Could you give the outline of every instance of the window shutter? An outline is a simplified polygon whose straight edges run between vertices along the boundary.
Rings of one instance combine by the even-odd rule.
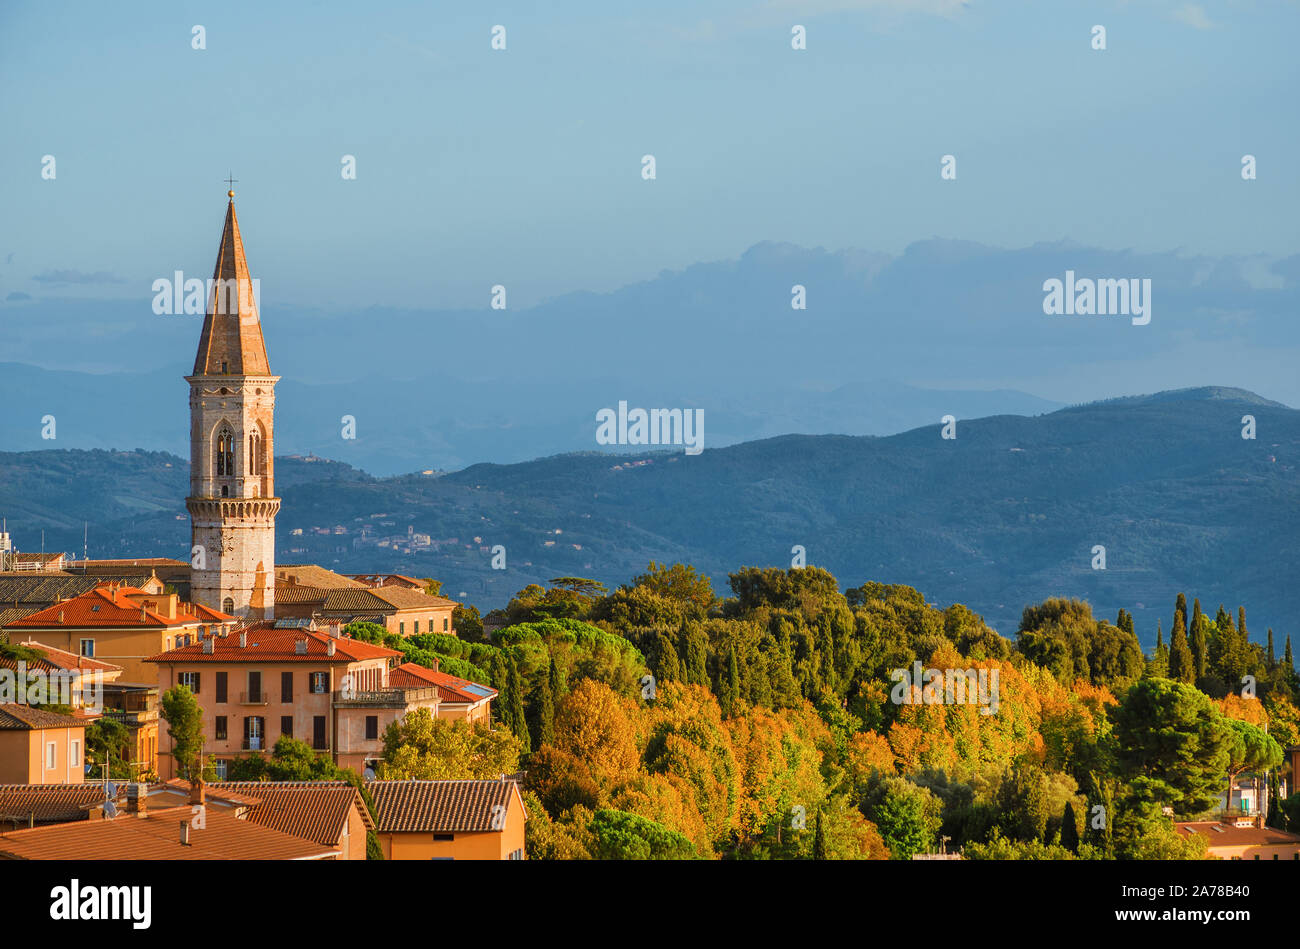
[[[293,700],[293,674],[290,670],[281,673],[281,702],[288,703]]]
[[[252,717],[247,715],[244,719],[244,734],[243,738],[244,742],[244,747],[248,748],[250,743],[252,727]]]
[[[248,692],[250,701],[260,701],[261,693],[261,671],[250,671],[248,674]]]
[[[228,694],[228,672],[217,672],[215,685],[216,695],[216,702],[221,703],[226,703]]]

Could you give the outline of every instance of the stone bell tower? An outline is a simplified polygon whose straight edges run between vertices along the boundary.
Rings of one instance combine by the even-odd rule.
[[[191,599],[209,608],[249,619],[273,618],[275,602],[275,519],[281,503],[274,490],[273,436],[274,388],[279,378],[271,374],[261,329],[254,282],[250,278],[233,202],[231,190],[193,374],[185,378],[190,386],[191,495],[185,500],[192,522]]]

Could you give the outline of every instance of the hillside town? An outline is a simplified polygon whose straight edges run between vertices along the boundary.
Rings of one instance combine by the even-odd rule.
[[[385,735],[415,711],[463,729],[491,729],[497,690],[441,670],[439,660],[404,661],[403,652],[350,635],[358,627],[377,637],[455,636],[456,601],[437,595],[434,581],[389,573],[343,575],[314,564],[275,564],[274,387],[231,191],[190,387],[192,557],[101,560],[16,551],[8,532],[0,532],[0,856],[16,859],[523,859],[525,809],[518,771],[481,779],[381,780]],[[355,533],[342,526],[310,529],[357,546],[396,549],[437,549],[427,534],[380,534],[397,523],[378,513]],[[237,780],[237,774],[288,768],[277,757],[306,755],[309,780]]]

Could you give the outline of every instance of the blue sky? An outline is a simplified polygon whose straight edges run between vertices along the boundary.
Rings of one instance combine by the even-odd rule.
[[[233,170],[250,260],[267,299],[319,306],[486,307],[491,284],[507,284],[513,308],[579,288],[603,291],[700,261],[734,258],[761,240],[889,252],[937,235],[1012,248],[1065,239],[1111,249],[1282,257],[1300,252],[1295,40],[1300,10],[1294,2],[976,2],[856,0],[525,4],[7,3],[0,9],[0,222],[0,292],[149,300],[150,281],[178,269],[207,277],[219,235],[227,169]],[[798,22],[808,30],[808,50],[790,50],[790,27]],[[1240,159],[1257,155],[1259,180],[1241,181]],[[957,156],[958,180],[939,180],[943,154]],[[492,25],[507,27],[507,51],[489,49]],[[1089,48],[1093,24],[1107,27],[1107,51]],[[641,180],[640,158],[656,155],[658,180]],[[41,157],[56,156],[57,179],[41,180]],[[356,156],[357,180],[339,176],[344,154]],[[206,50],[190,49],[194,24],[206,27]]]

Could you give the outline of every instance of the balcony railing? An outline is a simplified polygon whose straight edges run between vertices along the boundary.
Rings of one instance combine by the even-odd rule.
[[[242,750],[264,750],[265,740],[261,737],[243,738],[242,745]]]
[[[150,723],[158,721],[159,714],[157,709],[147,710],[132,710],[104,709],[102,713],[102,717],[119,723],[129,728],[138,728]]]
[[[438,687],[431,686],[426,688],[417,688],[405,689],[395,688],[366,691],[334,691],[333,696],[333,706],[341,708],[354,707],[406,709],[410,705],[435,699],[438,695]]]

